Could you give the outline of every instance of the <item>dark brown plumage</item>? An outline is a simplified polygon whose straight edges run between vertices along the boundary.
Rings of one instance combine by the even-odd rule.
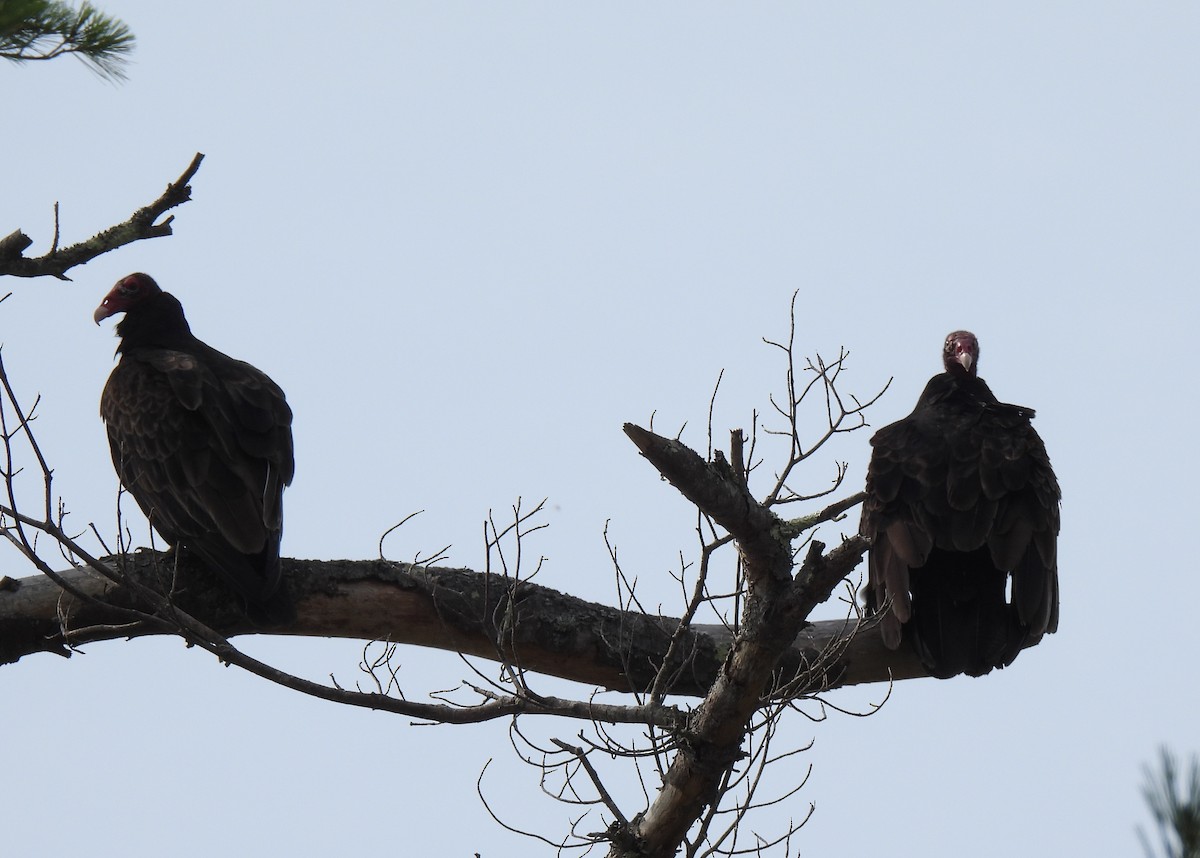
[[[946,371],[930,379],[911,415],[878,431],[873,439],[860,532],[871,539],[867,600],[870,611],[886,610],[880,621],[885,644],[894,649],[900,645],[904,628],[929,673],[944,679],[964,672],[976,677],[1012,663],[1021,649],[1057,630],[1059,605],[1056,555],[1060,491],[1042,440],[1031,426],[1034,410],[999,402],[977,373],[979,348],[974,334],[959,330],[946,337],[943,358]],[[1011,574],[1011,598],[1005,595]]]
[[[292,413],[280,388],[260,370],[211,348],[192,334],[178,299],[160,289],[150,276],[136,272],[119,281],[93,314],[96,322],[122,311],[126,315],[117,325],[120,360],[102,392],[101,410],[117,475],[156,529],[171,546],[184,546],[221,574],[245,601],[252,618],[278,623],[291,613],[286,594],[280,587],[279,547],[282,530],[282,492],[293,478]]]

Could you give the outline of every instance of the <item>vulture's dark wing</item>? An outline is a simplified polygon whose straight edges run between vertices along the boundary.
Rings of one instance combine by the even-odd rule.
[[[262,371],[198,343],[196,353],[162,349],[136,349],[126,353],[110,377],[102,395],[101,412],[106,424],[113,460],[120,479],[158,531],[173,545],[183,544],[228,578],[251,604],[266,605],[278,587],[282,490],[292,479],[294,469],[289,408],[281,390]]]
[[[878,431],[872,440],[873,452],[868,473],[861,532],[873,540],[869,560],[868,605],[876,610],[890,604],[880,623],[886,645],[897,648],[906,624],[921,658],[934,676],[979,675],[1012,662],[1019,650],[1058,628],[1058,589],[1055,547],[1059,524],[1059,489],[1043,444],[1030,423],[1032,410],[999,403],[981,379],[956,379],[946,372],[931,380],[911,415]],[[1012,574],[1011,602],[1006,596],[1007,575]]]

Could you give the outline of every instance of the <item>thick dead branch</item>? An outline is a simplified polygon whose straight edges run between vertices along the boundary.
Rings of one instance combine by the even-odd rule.
[[[496,661],[496,638],[488,623],[506,593],[502,582],[471,570],[413,566],[389,561],[317,561],[284,559],[284,574],[297,592],[298,616],[294,623],[270,631],[274,634],[378,640],[461,652]],[[649,616],[585,601],[536,584],[522,583],[519,596],[520,622],[504,631],[526,669],[620,692],[647,688],[653,682],[679,619]],[[159,626],[129,625],[121,609],[131,601],[131,595],[87,570],[73,569],[60,574],[72,589],[101,601],[91,604],[70,596],[46,577],[0,578],[0,663],[10,663],[40,651],[69,655],[72,646],[167,632]],[[873,629],[855,636],[858,623],[838,620],[814,623],[802,629],[778,665],[781,673],[791,676],[821,663],[821,678],[812,680],[810,690],[927,676],[912,653],[887,651]],[[694,625],[687,635],[670,693],[688,696],[703,696],[713,681],[732,640],[728,629],[720,625]],[[208,600],[208,608],[192,606],[213,628],[227,636],[260,633],[235,609],[220,602],[219,590],[197,590],[180,596],[182,602]],[[126,574],[151,576],[166,556],[147,551],[131,555]],[[847,640],[846,649],[830,661],[828,653]],[[65,612],[66,632],[60,622],[59,610]]]
[[[764,510],[755,510],[758,506],[735,476],[733,468],[720,459],[715,463],[707,462],[682,442],[664,437],[631,423],[625,423],[623,429],[625,433],[649,462],[689,500],[737,538],[752,535],[757,527],[766,521],[763,515],[770,515]],[[750,519],[758,512],[757,520]]]
[[[708,463],[683,444],[628,423],[624,430],[651,464],[687,498],[734,537],[740,550],[747,586],[741,628],[702,704],[693,712],[679,749],[664,777],[664,784],[643,816],[614,837],[610,857],[664,858],[674,855],[706,807],[719,801],[721,786],[732,766],[745,755],[742,748],[752,718],[780,680],[779,661],[792,647],[809,614],[860,561],[868,543],[860,537],[850,538],[826,555],[823,544],[813,539],[800,569],[793,578],[792,532],[769,508],[751,497],[738,473],[719,456]]]
[[[153,202],[137,211],[125,222],[108,228],[86,240],[64,248],[58,248],[58,225],[56,208],[54,246],[44,256],[28,259],[22,254],[33,242],[19,229],[0,240],[0,274],[22,277],[52,276],[61,280],[71,280],[64,274],[68,269],[81,265],[102,254],[139,240],[172,235],[172,216],[159,220],[167,211],[191,200],[190,181],[198,170],[204,155],[198,152],[185,171]]]
[[[752,587],[762,582],[763,577],[774,577],[779,585],[790,580],[792,550],[789,540],[781,534],[782,521],[752,497],[730,465],[719,455],[714,463],[707,462],[681,442],[658,435],[634,424],[628,423],[622,428],[646,459],[693,504],[731,534],[741,549],[747,579]]]

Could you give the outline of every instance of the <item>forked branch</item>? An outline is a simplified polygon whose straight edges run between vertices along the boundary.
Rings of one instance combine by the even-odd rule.
[[[62,248],[58,248],[58,221],[56,204],[54,238],[51,248],[45,255],[29,259],[22,254],[33,244],[32,240],[19,229],[0,239],[0,275],[27,277],[51,276],[61,280],[71,280],[64,273],[70,269],[86,263],[98,256],[136,241],[172,235],[173,215],[160,219],[167,212],[191,199],[191,182],[205,156],[198,152],[184,171],[156,200],[137,210],[124,222],[103,230],[87,240]]]

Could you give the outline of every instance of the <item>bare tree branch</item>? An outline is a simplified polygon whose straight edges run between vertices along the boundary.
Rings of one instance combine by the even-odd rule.
[[[852,537],[825,555],[823,544],[813,539],[799,572],[793,575],[791,536],[778,517],[748,494],[737,472],[718,455],[715,462],[706,462],[678,440],[665,438],[633,424],[626,424],[625,432],[660,473],[688,499],[736,538],[747,580],[743,624],[702,704],[690,717],[685,739],[665,776],[664,784],[648,809],[628,831],[614,837],[611,855],[662,858],[676,854],[689,829],[719,797],[727,771],[744,755],[741,746],[753,716],[770,696],[780,658],[791,646],[809,614],[860,561],[868,543],[860,537]]]
[[[283,559],[283,575],[297,592],[297,620],[284,627],[270,629],[271,634],[375,640],[454,651],[497,661],[496,640],[482,614],[497,610],[505,594],[481,572],[376,560],[323,561]],[[521,585],[521,620],[511,636],[525,669],[619,692],[650,688],[658,674],[654,666],[663,660],[680,619],[626,612],[527,582]],[[144,623],[132,624],[121,609],[134,601],[131,593],[87,569],[77,568],[57,573],[76,595],[67,592],[44,576],[0,577],[0,665],[44,651],[69,656],[71,647],[169,632],[164,628]],[[928,676],[913,653],[885,649],[878,634],[856,634],[860,623],[834,620],[811,623],[801,630],[779,663],[780,673],[789,675],[822,661],[827,648],[845,642],[844,651],[822,668],[823,677],[810,683],[809,690]],[[719,624],[695,624],[688,634],[670,694],[698,697],[706,693],[733,638],[729,629]],[[266,633],[249,623],[216,584],[198,577],[179,598],[225,637]],[[171,565],[169,555],[146,550],[125,557],[125,574],[157,587]],[[69,625],[60,626],[60,601]]]
[[[794,538],[822,523],[839,520],[850,509],[862,503],[866,496],[865,492],[860,492],[833,503],[816,513],[784,522],[785,528]]]
[[[57,209],[54,247],[42,257],[26,258],[23,254],[33,241],[19,229],[0,240],[0,275],[27,277],[51,276],[61,280],[71,280],[64,274],[67,270],[86,263],[98,256],[139,240],[171,235],[173,215],[159,220],[167,211],[191,200],[191,181],[205,156],[198,152],[185,171],[174,182],[170,183],[160,197],[148,205],[135,211],[127,221],[109,228],[82,242],[63,248],[57,248]]]

